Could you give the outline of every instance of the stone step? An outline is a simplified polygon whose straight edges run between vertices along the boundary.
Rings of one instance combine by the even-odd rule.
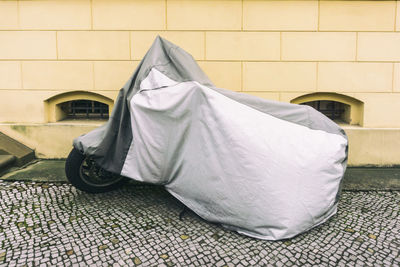
[[[15,160],[14,165],[19,166],[21,166],[35,159],[35,155],[34,150],[33,150],[19,142],[0,132],[0,154],[6,155],[10,155],[15,156]]]
[[[12,166],[16,159],[16,157],[12,155],[1,155],[0,153],[0,173],[2,173]]]

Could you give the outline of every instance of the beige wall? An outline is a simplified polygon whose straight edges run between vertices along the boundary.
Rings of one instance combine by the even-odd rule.
[[[289,102],[305,94],[334,92],[354,98],[363,103],[360,122],[362,129],[387,128],[400,130],[400,3],[395,1],[316,1],[208,0],[201,1],[161,0],[88,0],[0,1],[0,123],[46,123],[48,116],[44,101],[64,92],[79,91],[89,91],[114,99],[119,89],[129,77],[158,33],[190,52],[217,86],[270,99]]]

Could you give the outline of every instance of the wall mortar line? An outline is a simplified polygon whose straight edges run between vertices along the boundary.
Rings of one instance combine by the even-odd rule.
[[[207,60],[207,56],[206,43],[206,31],[204,31],[204,54],[203,59],[206,60]]]
[[[244,8],[243,10],[244,4],[244,0],[241,0],[241,31],[245,30],[244,29]]]
[[[20,10],[20,1],[18,0],[17,3],[17,15],[18,29],[16,30],[21,30],[21,24],[20,19],[21,21]]]
[[[58,31],[55,31],[55,35],[56,49],[56,60],[59,60],[58,44]]]
[[[394,27],[393,31],[395,32],[396,31],[397,17],[397,12],[398,4],[398,0],[396,0],[395,8],[394,21]]]
[[[316,86],[315,90],[318,91],[319,91],[318,85],[319,73],[319,62],[316,62]]]
[[[54,31],[63,32],[83,32],[87,31],[106,32],[126,32],[131,31],[144,32],[165,31],[167,30],[153,29],[92,29],[57,29],[1,29],[0,31],[3,32],[15,31],[22,32],[31,32],[29,31],[44,32]],[[278,33],[282,31],[277,29],[275,30],[265,30],[259,29],[261,30],[243,30],[243,32],[264,33]],[[357,32],[364,33],[393,33],[393,30],[380,30],[382,31],[374,30],[360,30]],[[354,33],[354,30],[341,30],[343,31],[335,30],[322,30],[318,32],[335,33]],[[208,32],[217,32],[215,33],[223,32],[227,32],[231,33],[240,32],[240,30],[220,29],[222,30],[207,29]],[[285,29],[284,32],[293,33],[317,33],[313,30],[289,30]],[[178,29],[170,30],[167,31],[182,32],[203,32],[205,29],[192,29],[188,30]]]
[[[358,32],[356,32],[356,36],[355,49],[355,62],[359,61],[358,60],[358,35],[359,37]]]
[[[20,74],[21,84],[21,88],[24,89],[23,74],[23,72],[22,61],[18,62],[20,63]]]
[[[1,58],[0,61],[21,61],[19,60],[28,61],[135,61],[140,62],[141,59],[132,59],[110,58],[112,59],[106,58],[92,58],[88,59],[86,58],[65,58],[57,60],[56,58]],[[281,60],[283,61],[270,59],[261,60],[247,59],[243,59],[247,62],[268,62],[272,63],[281,62],[306,62],[313,63],[317,60]],[[196,61],[219,62],[241,62],[242,59],[200,59],[195,58]],[[385,61],[383,60],[361,60],[356,62],[361,63],[400,63],[400,61],[390,60]],[[318,60],[318,62],[355,62],[355,60]]]
[[[91,25],[90,29],[93,30],[93,0],[90,0],[90,13]]]
[[[318,16],[317,27],[317,31],[320,31],[320,0],[318,0]]]
[[[132,32],[129,32],[129,57],[131,61],[132,59],[132,44],[131,40]]]
[[[278,60],[282,61],[282,35],[283,35],[281,31],[280,34],[280,59]]]
[[[382,94],[399,95],[400,97],[400,92],[382,91],[367,91],[369,92],[361,91],[345,91],[335,91],[335,93],[352,97],[357,99],[359,99],[353,95],[360,94],[369,95]],[[237,92],[241,92],[264,93],[280,93],[289,94],[296,93],[307,94],[314,93],[317,91],[310,90],[305,91],[301,89],[294,91],[276,91],[271,89],[258,91],[253,89],[251,90],[245,90],[241,91],[228,89],[228,90]],[[9,91],[13,92],[22,90],[23,91],[30,91],[28,92],[37,91],[54,91],[67,92],[71,92],[75,91],[75,89],[71,91],[67,91],[71,88],[60,88],[56,89],[42,88],[24,88],[22,89],[0,89],[0,91]],[[102,88],[100,89],[89,89],[86,91],[93,92],[101,91],[110,92],[118,92],[118,89],[106,89]],[[324,91],[318,91],[320,93],[328,93],[330,92]],[[78,91],[82,89],[77,89]]]
[[[92,87],[94,91],[96,89],[95,80],[95,69],[94,65],[95,63],[96,62],[92,61]]]
[[[245,91],[244,90],[243,83],[244,85],[243,77],[244,79],[244,72],[243,74],[244,66],[243,67],[244,62],[242,60],[241,62],[241,92]]]
[[[168,15],[167,7],[168,5],[168,0],[165,0],[165,25],[164,29],[167,30],[168,30],[168,19],[167,21]]]
[[[394,87],[395,73],[395,63],[392,63],[392,94],[394,91]]]

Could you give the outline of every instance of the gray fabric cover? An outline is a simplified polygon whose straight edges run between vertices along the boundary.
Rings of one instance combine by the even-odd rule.
[[[308,106],[283,103],[215,87],[188,53],[164,39],[157,37],[153,44],[131,77],[120,91],[112,115],[106,124],[74,140],[74,147],[86,155],[92,156],[100,166],[109,171],[127,176],[135,180],[164,185],[169,192],[203,218],[218,223],[237,232],[258,238],[272,240],[287,238],[294,236],[324,222],[336,212],[340,186],[347,164],[347,136],[339,126],[319,112]]]

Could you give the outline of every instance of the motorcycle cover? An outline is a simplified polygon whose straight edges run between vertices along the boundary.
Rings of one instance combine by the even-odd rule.
[[[322,223],[336,213],[341,181],[345,171],[347,160],[347,138],[343,130],[331,120],[309,106],[290,104],[267,100],[246,94],[216,88],[189,54],[182,49],[158,36],[133,74],[121,90],[109,120],[106,124],[74,140],[74,147],[94,159],[103,169],[140,181],[162,185],[174,196],[201,217],[209,221],[216,222],[227,228],[252,237],[269,240],[290,238]]]

